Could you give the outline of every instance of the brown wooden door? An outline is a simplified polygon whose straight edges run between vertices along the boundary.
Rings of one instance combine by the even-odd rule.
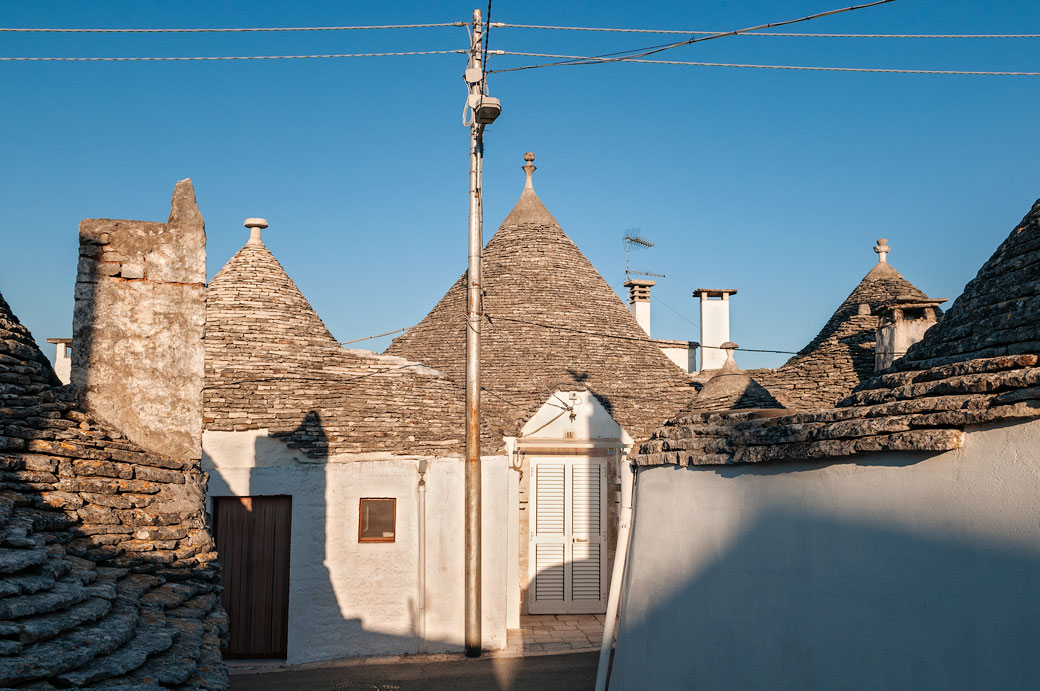
[[[255,497],[221,497],[215,499],[214,520],[217,547],[222,565],[222,602],[229,617],[230,641],[223,657],[231,659],[284,658],[287,652],[291,503],[291,496],[259,496]]]

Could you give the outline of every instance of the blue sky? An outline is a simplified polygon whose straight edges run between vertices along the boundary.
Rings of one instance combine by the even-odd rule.
[[[485,171],[485,238],[489,238],[521,193],[523,152],[537,153],[536,189],[566,231],[619,293],[624,279],[623,230],[636,226],[658,246],[634,255],[634,267],[667,275],[654,290],[654,336],[697,340],[695,287],[734,287],[731,336],[743,347],[795,351],[805,344],[875,262],[874,239],[888,237],[891,263],[931,296],[954,298],[1040,194],[1039,77],[935,76],[614,64],[493,74],[490,92],[503,100],[504,115],[487,131]],[[191,176],[207,224],[210,277],[246,240],[243,218],[262,215],[271,222],[264,239],[340,341],[414,325],[465,269],[468,136],[462,123],[464,55],[363,59],[154,63],[0,63],[0,132],[0,290],[38,339],[70,335],[79,220],[90,217],[165,220],[174,182]],[[0,26],[157,28],[393,24],[467,20],[473,2],[38,2],[11,0],[0,5]],[[919,40],[734,37],[678,49],[661,56],[679,60],[852,67],[1040,71],[1040,39]],[[0,56],[79,56],[300,54],[454,49],[466,47],[461,27],[391,31],[173,35],[0,34]],[[842,2],[497,2],[491,20],[527,24],[726,30],[840,7]],[[900,0],[886,5],[797,25],[790,31],[877,33],[1040,33],[1040,3],[982,3],[963,0]],[[593,55],[663,42],[665,36],[499,28],[491,31],[492,49]],[[741,366],[778,366],[787,356],[741,353]],[[490,69],[528,64],[532,58],[492,56]],[[389,338],[366,344],[381,351]]]

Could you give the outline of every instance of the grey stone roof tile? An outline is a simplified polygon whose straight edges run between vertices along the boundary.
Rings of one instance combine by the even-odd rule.
[[[204,428],[211,431],[267,430],[310,459],[343,453],[358,454],[383,452],[410,455],[460,455],[464,447],[464,392],[458,385],[431,368],[402,358],[342,348],[270,251],[260,242],[249,242],[230,259],[208,286],[205,347]],[[487,404],[487,418],[492,419],[493,404]],[[492,425],[485,424],[485,436],[490,439]]]
[[[187,681],[185,689],[229,689],[227,671],[219,661],[219,636],[183,638],[180,627],[159,618],[146,623],[147,597],[169,579],[200,589],[213,589],[218,581],[212,540],[206,529],[203,497],[204,477],[196,462],[150,455],[78,410],[68,387],[62,387],[30,335],[0,295],[0,602],[0,687],[54,688],[86,683],[108,688],[118,687],[117,677],[140,669],[149,672],[162,663],[156,657],[176,640],[178,674],[165,677],[172,681]],[[224,615],[216,602],[210,611],[198,611],[195,621],[202,627]],[[134,505],[147,505],[148,509],[129,510]],[[162,530],[142,527],[162,523]]]
[[[488,319],[482,330],[481,377],[489,397],[502,406],[502,415],[520,428],[557,389],[565,388],[589,389],[606,407],[617,422],[636,439],[646,438],[657,426],[689,402],[695,393],[684,372],[668,359],[645,333],[619,298],[538,199],[529,181],[516,205],[483,250],[484,309]],[[386,352],[430,365],[461,385],[465,377],[465,320],[467,300],[464,274],[420,323],[394,341]]]
[[[890,368],[866,380],[834,406],[799,412],[754,411],[688,412],[673,418],[640,448],[635,463],[642,465],[670,464],[687,465],[767,462],[801,459],[833,459],[880,451],[940,452],[960,447],[966,426],[1040,417],[1040,227],[1040,199],[955,301],[943,319]]]

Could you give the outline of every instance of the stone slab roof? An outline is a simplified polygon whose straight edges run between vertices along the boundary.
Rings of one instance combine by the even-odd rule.
[[[785,408],[803,410],[831,406],[873,375],[875,370],[876,331],[880,312],[884,305],[902,298],[928,300],[927,296],[886,262],[878,262],[835,311],[815,338],[798,353],[777,369],[764,369],[748,371]]]
[[[488,318],[482,329],[481,376],[487,399],[502,406],[502,413],[519,429],[555,391],[568,388],[587,389],[599,398],[617,422],[636,439],[645,438],[665,420],[686,405],[695,393],[684,372],[669,360],[645,333],[617,295],[567,235],[538,198],[529,179],[535,166],[527,165],[528,182],[516,206],[483,250],[484,309]],[[465,382],[465,320],[467,300],[464,274],[420,323],[394,341],[386,352],[435,367],[457,383]]]
[[[406,359],[342,348],[270,251],[258,240],[246,244],[216,275],[208,287],[205,346],[204,428],[217,431],[264,429],[314,458],[343,453],[358,454],[385,452],[412,455],[459,455],[464,449],[464,391],[437,371]]]
[[[943,320],[891,368],[866,381],[834,407],[793,414],[733,411],[684,414],[669,421],[638,451],[637,465],[675,464],[688,465],[743,463],[805,459],[841,458],[868,452],[891,451],[941,452],[961,446],[964,428],[971,425],[1040,417],[1040,204],[1039,200],[957,299]]]
[[[67,386],[62,388],[29,334],[0,295],[0,688],[229,689],[228,675],[220,657],[220,642],[227,632],[226,617],[220,603],[215,547],[205,525],[205,478],[195,462],[146,453],[113,430],[105,428],[78,409]]]

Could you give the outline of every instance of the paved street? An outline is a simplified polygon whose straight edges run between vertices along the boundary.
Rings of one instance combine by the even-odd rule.
[[[232,691],[407,691],[430,690],[472,691],[483,690],[518,691],[582,691],[594,688],[598,652],[522,657],[484,657],[475,660],[460,658],[443,661],[407,661],[376,665],[355,665],[232,676]]]

